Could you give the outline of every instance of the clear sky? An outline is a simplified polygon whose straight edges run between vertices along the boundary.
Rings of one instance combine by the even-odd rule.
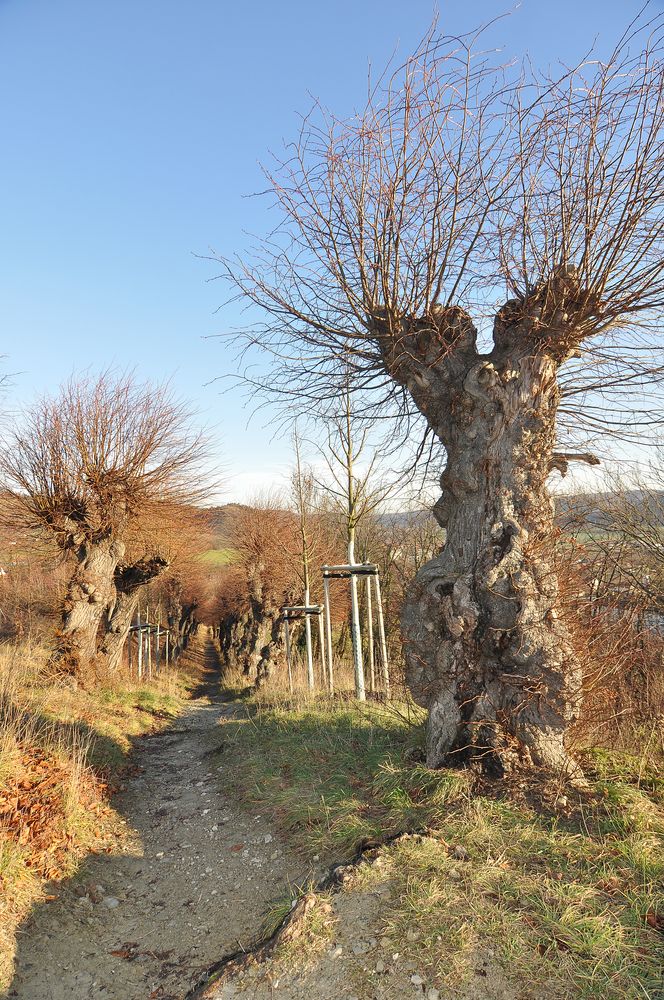
[[[244,197],[262,189],[259,162],[297,131],[297,113],[308,109],[312,93],[341,114],[362,102],[368,61],[380,67],[396,48],[405,55],[423,34],[435,8],[430,0],[363,0],[323,3],[312,0],[230,2],[219,0],[0,0],[0,324],[5,371],[15,373],[4,403],[15,407],[42,391],[54,388],[73,371],[117,365],[157,379],[172,376],[180,394],[194,401],[215,431],[228,486],[223,499],[247,499],[257,486],[268,487],[290,460],[288,442],[272,439],[260,416],[250,421],[241,395],[211,381],[233,367],[222,341],[208,338],[241,320],[237,308],[214,312],[225,297],[213,265],[196,257],[213,249],[229,255],[244,245],[246,231],[264,233],[271,223],[263,200]],[[529,52],[540,65],[579,58],[596,36],[605,49],[642,5],[636,0],[525,0],[520,9],[494,29],[495,42],[511,54]],[[441,29],[461,32],[510,7],[509,0],[448,0],[439,4]]]

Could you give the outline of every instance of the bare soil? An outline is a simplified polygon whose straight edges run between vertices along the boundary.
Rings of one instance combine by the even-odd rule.
[[[188,709],[170,728],[139,740],[134,757],[137,773],[112,803],[127,827],[123,854],[91,856],[74,879],[50,887],[51,901],[39,904],[21,929],[15,974],[8,996],[20,1000],[181,1000],[200,978],[205,969],[225,953],[249,946],[275,899],[288,893],[290,879],[301,876],[306,865],[288,852],[266,818],[242,810],[226,782],[220,720],[232,712],[218,691],[218,651],[206,630],[200,629],[189,654],[202,660],[208,680]]]
[[[398,939],[385,933],[394,899],[394,888],[389,879],[379,880],[368,889],[362,876],[346,869],[342,882],[331,895],[310,893],[299,900],[297,918],[291,921],[257,957],[238,958],[222,970],[218,978],[196,994],[196,1000],[353,1000],[516,1000],[514,992],[493,959],[493,953],[489,948],[476,950],[467,981],[454,990],[438,989],[417,960],[402,953]],[[381,857],[378,851],[372,865],[381,865]]]

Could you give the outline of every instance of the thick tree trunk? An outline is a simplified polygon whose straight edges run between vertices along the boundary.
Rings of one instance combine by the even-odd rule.
[[[159,576],[168,566],[168,562],[159,556],[148,559],[143,559],[131,564],[124,564],[117,567],[114,574],[114,597],[104,610],[103,618],[103,634],[98,646],[98,654],[102,657],[106,673],[115,673],[120,665],[123,651],[137,606],[141,589]]]
[[[103,658],[105,669],[108,674],[114,674],[119,668],[121,663],[123,650],[135,615],[139,597],[139,590],[126,593],[118,592],[112,606],[106,610],[104,633],[99,644],[99,653]]]
[[[247,636],[250,626],[250,613],[245,611],[242,615],[234,612],[225,616],[221,621],[219,627],[219,639],[222,658],[228,667],[242,669],[245,661],[244,652],[247,642]]]
[[[197,601],[183,606],[178,626],[178,645],[180,649],[186,649],[191,635],[199,627],[195,615],[198,605]]]
[[[248,641],[244,671],[245,675],[255,680],[258,676],[260,662],[264,658],[263,651],[270,643],[270,639],[275,618],[279,616],[278,610],[268,607],[258,606],[252,601],[252,626]]]
[[[62,607],[62,622],[57,634],[53,661],[58,671],[84,679],[96,658],[98,629],[106,606],[112,598],[114,590],[113,575],[124,550],[123,544],[107,539],[92,542],[88,540],[80,542],[76,551],[78,565],[68,585]]]
[[[281,612],[275,608],[271,618],[271,625],[268,640],[262,648],[260,658],[257,665],[255,685],[258,689],[268,683],[273,673],[286,669],[285,635]]]
[[[434,317],[410,325],[396,350],[386,351],[389,369],[406,387],[447,449],[447,465],[441,478],[442,496],[433,510],[447,534],[443,550],[420,570],[406,598],[402,616],[408,682],[417,701],[428,708],[428,762],[431,767],[470,759],[498,775],[517,762],[571,768],[565,749],[565,731],[577,714],[581,682],[579,666],[567,631],[556,614],[557,582],[550,560],[553,531],[553,506],[545,485],[552,465],[558,397],[557,370],[568,351],[540,335],[511,302],[496,318],[493,353],[482,356],[475,350],[475,328],[461,309],[440,310]]]

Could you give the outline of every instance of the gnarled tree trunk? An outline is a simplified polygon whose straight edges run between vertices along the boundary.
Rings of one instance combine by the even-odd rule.
[[[255,686],[259,688],[265,685],[269,680],[273,673],[281,670],[285,672],[286,666],[285,635],[282,613],[277,609],[272,609],[266,620],[271,622],[268,641],[264,644],[260,652],[260,658],[257,664]]]
[[[219,637],[220,649],[223,661],[230,668],[242,668],[244,664],[244,652],[247,641],[246,637],[249,631],[251,614],[248,610],[241,613],[234,611],[224,616],[220,622],[219,629]]]
[[[92,541],[88,539],[78,541],[75,553],[78,564],[68,584],[62,607],[62,621],[57,633],[53,662],[57,670],[83,679],[96,657],[98,629],[106,606],[112,598],[114,590],[113,576],[118,562],[124,552],[124,545],[109,538]]]
[[[198,629],[198,623],[195,614],[198,608],[198,603],[195,601],[183,606],[177,628],[177,649],[186,649],[191,635]]]
[[[99,643],[98,652],[103,659],[105,670],[109,673],[115,673],[120,665],[123,650],[137,606],[141,588],[153,581],[168,567],[168,562],[159,556],[148,559],[144,559],[131,564],[117,566],[114,575],[115,594],[111,603],[105,608],[103,617],[104,633]]]
[[[557,369],[570,352],[569,341],[554,330],[540,331],[536,315],[525,316],[520,304],[508,303],[495,318],[494,349],[488,356],[477,353],[475,328],[461,308],[439,309],[431,317],[405,324],[401,335],[384,339],[386,367],[408,390],[447,450],[447,465],[441,478],[442,496],[433,510],[447,534],[443,550],[420,570],[407,595],[402,616],[408,682],[417,701],[428,708],[428,762],[431,767],[470,759],[499,774],[519,760],[551,767],[570,766],[565,747],[565,731],[578,712],[581,673],[567,631],[556,614],[557,582],[550,560],[553,531],[553,506],[545,485],[552,466],[558,400]]]

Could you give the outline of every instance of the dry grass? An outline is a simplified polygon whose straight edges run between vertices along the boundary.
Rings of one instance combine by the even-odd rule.
[[[291,694],[287,669],[275,670],[264,685],[258,688],[254,687],[251,679],[236,668],[227,668],[223,674],[224,688],[240,697],[251,697],[252,703],[260,706],[303,707],[322,700],[335,702],[353,700],[355,696],[355,684],[353,667],[347,658],[335,657],[333,665],[334,696],[330,699],[327,678],[323,675],[320,659],[314,654],[315,687],[313,691],[308,688],[306,661],[300,650],[293,652],[293,690]],[[402,669],[393,667],[391,671],[391,685],[393,701],[399,702],[408,700]],[[367,698],[370,702],[383,701],[384,697],[377,664],[375,690],[371,690],[367,667],[365,662],[365,678]]]
[[[427,829],[431,835],[403,840],[381,850],[381,864],[363,867],[365,883],[388,882],[393,893],[390,909],[376,933],[393,938],[395,951],[411,958],[440,989],[458,989],[475,977],[478,955],[490,954],[520,998],[595,998],[603,1000],[654,1000],[663,995],[664,931],[664,787],[651,759],[599,750],[588,752],[585,763],[592,782],[588,791],[573,793],[553,783],[518,784],[497,796],[495,788],[478,786],[467,772],[452,770],[430,771],[421,763],[423,742],[422,714],[406,706],[359,705],[300,695],[281,704],[248,703],[244,718],[225,724],[238,763],[235,778],[245,799],[271,811],[279,825],[295,843],[339,861],[359,845],[401,830]]]

